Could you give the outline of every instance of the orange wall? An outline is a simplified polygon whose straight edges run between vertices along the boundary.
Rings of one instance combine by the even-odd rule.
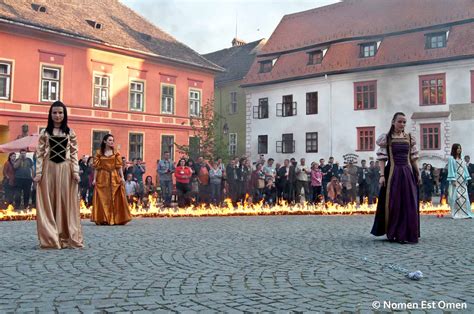
[[[28,123],[31,133],[36,133],[40,127],[45,126],[50,103],[40,102],[40,58],[51,57],[55,59],[50,65],[55,66],[54,62],[62,62],[61,100],[70,108],[70,125],[78,135],[80,156],[91,153],[92,129],[109,130],[114,134],[122,154],[128,157],[128,132],[144,132],[144,159],[148,166],[147,174],[153,175],[156,168],[156,160],[160,158],[161,142],[161,134],[174,134],[176,143],[187,144],[191,131],[188,118],[189,114],[189,79],[201,82],[201,104],[205,105],[214,94],[214,76],[210,73],[180,66],[175,66],[85,47],[78,43],[74,45],[9,33],[0,32],[0,60],[13,61],[12,96],[10,101],[0,101],[0,125],[8,125],[10,141],[14,139],[21,133],[21,124]],[[111,105],[109,109],[95,108],[92,103],[93,91],[93,74],[95,70],[107,71],[111,78],[110,89]],[[129,79],[134,77],[137,72],[145,81],[145,111],[141,113],[129,111]],[[165,78],[162,74],[170,75],[176,80],[175,115],[160,114],[161,98],[160,82]],[[133,69],[141,69],[140,73]],[[76,110],[82,107],[86,110]]]

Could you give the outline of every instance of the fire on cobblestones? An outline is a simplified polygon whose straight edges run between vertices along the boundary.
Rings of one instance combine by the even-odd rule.
[[[150,198],[148,207],[146,208],[136,204],[130,205],[130,210],[133,217],[155,218],[176,217],[205,217],[228,216],[258,216],[281,215],[357,215],[374,214],[376,209],[376,204],[370,204],[365,203],[361,205],[349,204],[344,206],[337,204],[325,203],[327,204],[311,204],[307,203],[297,204],[289,204],[284,201],[279,202],[277,205],[271,206],[260,203],[253,204],[246,201],[235,205],[228,199],[225,200],[223,206],[210,205],[193,205],[183,208],[174,207],[166,208],[160,206],[155,198]],[[36,209],[32,209],[25,211],[17,211],[11,206],[4,210],[0,209],[0,221],[27,220],[35,220],[36,216]],[[422,203],[420,206],[420,213],[427,215],[436,215],[441,216],[449,214],[449,209],[446,203],[444,202],[436,206],[430,203]],[[82,219],[90,218],[92,206],[88,207],[82,201],[80,210]]]

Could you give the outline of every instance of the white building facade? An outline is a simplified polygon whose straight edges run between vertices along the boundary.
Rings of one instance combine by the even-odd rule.
[[[243,83],[247,99],[246,144],[247,153],[254,161],[262,156],[281,162],[288,158],[305,158],[308,163],[332,156],[342,164],[348,155],[357,155],[357,159],[375,160],[377,148],[376,141],[381,134],[388,132],[393,115],[397,112],[405,113],[407,120],[406,132],[410,132],[416,140],[420,154],[420,163],[429,163],[436,167],[442,167],[446,164],[453,143],[462,144],[464,154],[474,156],[474,45],[474,8],[468,0],[459,0],[456,7],[443,0],[422,1],[414,0],[409,5],[403,0],[380,1],[376,0],[347,0],[336,4],[284,16],[268,41],[258,54]]]
[[[374,142],[380,135],[387,132],[395,112],[404,112],[407,118],[407,131],[415,135],[420,153],[420,163],[430,163],[437,168],[445,165],[453,143],[460,143],[463,147],[464,153],[474,155],[474,106],[471,102],[472,96],[472,81],[474,66],[474,59],[446,62],[346,74],[332,75],[316,78],[246,88],[247,102],[247,122],[249,135],[247,139],[247,153],[255,161],[262,153],[267,158],[271,157],[278,161],[293,157],[297,159],[304,157],[308,161],[317,161],[321,158],[327,160],[330,155],[342,163],[344,155],[352,153],[358,155],[359,159],[374,160],[377,147]],[[445,104],[423,105],[420,101],[421,86],[420,77],[436,75],[445,76]],[[375,88],[375,108],[365,109],[357,109],[356,86],[369,81]],[[283,103],[283,97],[291,94],[296,110],[294,115],[283,116],[277,108]],[[317,113],[307,109],[307,97],[308,93],[317,93]],[[265,103],[268,99],[268,117],[259,110],[259,104]],[[291,137],[294,143],[286,143],[285,139]],[[266,135],[266,145],[263,140]]]

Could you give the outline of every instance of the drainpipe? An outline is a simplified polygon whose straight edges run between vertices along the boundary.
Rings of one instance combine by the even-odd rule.
[[[332,84],[331,80],[328,80],[328,76],[326,73],[325,76],[326,81],[328,81],[329,85],[329,92],[330,90],[329,99],[329,132],[330,146],[329,144],[330,150],[330,155],[328,156],[333,156],[333,120],[332,113],[333,109],[332,98]]]

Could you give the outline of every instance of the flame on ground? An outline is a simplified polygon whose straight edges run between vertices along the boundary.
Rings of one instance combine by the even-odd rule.
[[[277,205],[271,206],[261,203],[250,203],[247,196],[243,202],[233,205],[230,199],[226,199],[222,206],[212,205],[191,205],[179,208],[177,207],[165,208],[159,205],[156,198],[150,196],[147,202],[148,206],[133,204],[130,205],[130,211],[133,217],[203,217],[226,216],[257,216],[280,215],[355,215],[374,214],[376,210],[376,204],[369,205],[367,201],[360,205],[353,203],[348,204],[344,206],[337,204],[328,203],[322,204],[310,204],[305,202],[298,204],[289,204],[284,201],[280,201]],[[36,209],[24,211],[17,211],[10,205],[6,210],[0,210],[0,221],[25,220],[35,220],[36,216]],[[430,203],[424,203],[420,204],[420,213],[428,215],[449,215],[450,210],[445,201],[438,205],[434,205]],[[80,212],[83,219],[90,218],[92,206],[87,207],[85,203],[81,200]],[[474,203],[472,203],[470,208],[474,208]]]

